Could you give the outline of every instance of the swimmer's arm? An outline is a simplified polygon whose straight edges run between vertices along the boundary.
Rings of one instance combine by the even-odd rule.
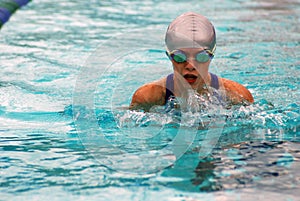
[[[149,111],[152,106],[159,105],[164,105],[165,88],[154,83],[151,83],[144,85],[138,89],[137,89],[132,98],[131,105],[130,103],[129,109],[134,110],[140,110]]]
[[[253,97],[251,93],[247,88],[242,85],[238,83],[227,79],[221,78],[221,82],[225,90],[226,95],[232,104],[240,104],[249,103],[253,103],[254,101]]]

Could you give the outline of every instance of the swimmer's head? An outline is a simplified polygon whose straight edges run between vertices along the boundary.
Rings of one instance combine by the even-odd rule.
[[[166,33],[165,41],[168,51],[172,51],[176,49],[183,48],[203,48],[209,50],[214,53],[216,46],[216,36],[214,27],[210,21],[205,17],[199,14],[192,12],[187,12],[177,17],[169,26]]]

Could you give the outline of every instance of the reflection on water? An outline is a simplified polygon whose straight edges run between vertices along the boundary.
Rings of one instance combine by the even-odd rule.
[[[224,190],[230,190],[247,188],[264,190],[269,191],[275,191],[279,190],[283,193],[288,192],[293,189],[297,189],[300,184],[300,175],[296,170],[299,165],[299,152],[297,149],[300,143],[275,141],[273,142],[256,142],[245,142],[221,148],[213,153],[213,155],[205,159],[199,160],[191,156],[196,153],[190,153],[185,156],[175,165],[173,169],[165,170],[163,176],[170,179],[168,185],[181,190],[189,191],[204,192]],[[189,170],[190,174],[182,173],[185,168]],[[172,181],[172,177],[181,178],[176,181]],[[192,160],[199,161],[196,165]],[[194,172],[193,176],[190,172]],[[278,180],[281,181],[279,185]]]
[[[205,157],[201,157],[202,146],[206,146],[207,141],[205,136],[211,127],[200,127],[194,140],[189,149],[173,166],[168,168],[161,173],[161,177],[156,180],[158,184],[190,192],[205,192],[246,188],[257,188],[272,191],[278,189],[277,183],[274,179],[282,181],[283,185],[279,188],[283,191],[299,186],[300,178],[297,170],[300,153],[297,149],[299,145],[299,120],[300,116],[299,107],[296,103],[285,107],[276,107],[266,100],[260,100],[252,105],[246,106],[237,106],[224,110],[218,115],[226,116],[225,125],[222,125],[222,133],[217,139],[218,143],[211,144],[212,148],[210,153]],[[113,140],[112,142],[118,144],[122,143],[121,149],[126,151],[149,150],[157,150],[158,152],[165,146],[172,142],[177,133],[175,132],[182,126],[194,126],[188,124],[189,120],[183,121],[170,110],[166,110],[168,113],[147,113],[123,110],[118,112],[117,119],[118,123],[113,126],[109,123],[108,119],[115,121],[112,117],[107,118],[107,112],[105,119],[101,118],[99,124],[100,126],[109,124],[111,128],[116,127],[115,133],[108,132],[107,135]],[[198,115],[195,113],[188,118],[204,118],[208,124],[212,119],[216,118],[216,113],[213,117],[210,110],[205,111],[201,110]],[[132,128],[124,132],[129,135],[118,135],[117,132],[128,127]],[[142,143],[141,139],[147,139],[147,143]],[[98,111],[100,116],[104,115],[103,111]],[[170,126],[177,129],[169,129]],[[131,159],[127,158],[129,164]],[[208,115],[212,115],[209,120]],[[131,129],[140,127],[141,129]]]
[[[299,40],[299,0],[211,1],[147,1],[56,1],[33,1],[17,13],[1,28],[0,57],[1,70],[0,75],[0,163],[1,173],[0,182],[1,200],[16,200],[49,199],[49,195],[55,200],[66,200],[82,198],[88,200],[212,200],[224,199],[229,200],[297,200],[299,196],[299,155],[300,151],[299,138],[299,99]],[[141,175],[116,171],[104,165],[95,159],[82,144],[79,137],[82,133],[76,131],[72,111],[72,95],[77,76],[86,59],[100,43],[107,41],[113,47],[119,45],[109,38],[121,32],[126,33],[132,29],[136,29],[147,36],[151,33],[143,30],[161,30],[162,34],[171,20],[179,14],[190,9],[204,14],[215,23],[218,38],[216,55],[212,63],[211,71],[221,76],[244,84],[254,95],[256,102],[252,105],[221,109],[217,107],[204,110],[211,105],[202,105],[199,112],[192,110],[182,114],[163,113],[163,108],[157,108],[151,113],[141,113],[115,109],[128,104],[134,89],[148,81],[159,78],[172,70],[162,48],[154,46],[148,51],[132,50],[130,55],[125,55],[109,67],[118,66],[121,70],[117,74],[107,75],[95,95],[95,111],[88,111],[84,108],[80,111],[87,115],[96,115],[101,132],[111,144],[118,145],[119,149],[133,153],[148,150],[156,150],[152,155],[155,160],[144,161],[152,167],[163,165],[162,162],[174,162],[174,157],[169,153],[162,161],[156,154],[171,143],[180,128],[188,133],[192,124],[196,122],[201,124],[190,147],[175,163],[156,173]],[[124,164],[124,169],[136,167],[138,163],[133,163],[134,158],[123,157],[112,152],[100,142],[94,142],[96,149],[106,157],[118,156],[116,165]],[[214,134],[207,136],[208,131],[222,127],[222,134],[216,138],[208,138]],[[226,120],[223,126],[209,124],[216,117]],[[207,140],[213,144],[213,149],[203,155],[203,147],[207,146]],[[84,126],[89,127],[92,122],[87,118]],[[152,44],[148,37],[143,37],[147,44]],[[131,40],[139,42],[139,38],[132,36]],[[132,47],[123,47],[130,51]],[[192,112],[194,116],[189,116],[188,112]]]

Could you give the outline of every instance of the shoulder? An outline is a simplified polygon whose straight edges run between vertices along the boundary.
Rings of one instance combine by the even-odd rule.
[[[251,93],[247,88],[240,84],[231,80],[223,78],[219,78],[222,87],[223,85],[225,92],[227,96],[233,104],[237,104],[245,102],[253,103],[254,101],[253,97]]]
[[[165,87],[166,78],[161,78],[163,79],[149,83],[146,84],[140,87],[134,92],[130,106],[131,109],[143,109],[148,110],[154,105],[162,105],[164,104],[166,91]]]

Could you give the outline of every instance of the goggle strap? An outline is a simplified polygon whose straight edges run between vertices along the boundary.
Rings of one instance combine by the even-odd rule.
[[[170,53],[168,51],[165,52],[167,56],[171,61],[172,59]]]

